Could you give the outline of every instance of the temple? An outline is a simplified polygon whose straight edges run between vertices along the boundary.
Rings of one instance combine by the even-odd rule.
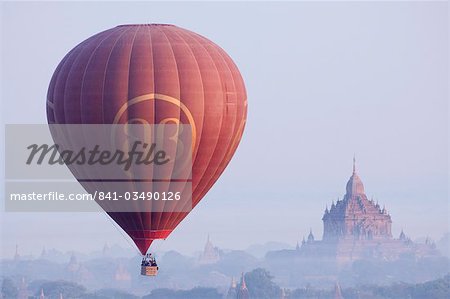
[[[116,288],[125,289],[131,288],[131,284],[132,278],[130,273],[125,266],[121,263],[119,263],[118,267],[117,265],[116,271],[114,275],[115,284]]]
[[[363,183],[357,172],[355,159],[353,159],[353,171],[346,185],[346,192],[342,199],[332,203],[330,208],[326,207],[322,218],[323,224],[323,233],[322,240],[316,239],[311,228],[308,234],[294,250],[288,250],[274,251],[267,254],[268,258],[275,260],[279,258],[292,258],[308,261],[334,262],[339,267],[350,264],[354,261],[364,259],[390,261],[396,260],[403,256],[413,256],[417,258],[439,255],[434,243],[428,239],[423,243],[414,243],[402,230],[398,238],[394,238],[392,234],[392,219],[386,208],[381,206],[372,199],[368,200]]]
[[[344,239],[357,240],[381,240],[392,239],[391,225],[392,223],[391,217],[385,208],[381,209],[379,205],[368,199],[365,193],[363,184],[356,172],[355,158],[353,161],[353,172],[346,186],[346,193],[343,199],[332,203],[330,211],[326,208],[325,213],[322,219],[324,227],[323,241]]]
[[[237,299],[249,299],[250,296],[249,293],[245,280],[245,276],[244,273],[242,273],[241,278],[241,280],[239,288],[237,295]]]
[[[237,283],[236,282],[233,276],[232,279],[231,284],[228,290],[225,298],[228,299],[236,299],[238,295]]]
[[[203,251],[200,256],[198,261],[199,263],[204,265],[209,264],[214,264],[220,261],[220,252],[219,248],[214,246],[211,241],[209,234]]]
[[[340,286],[338,282],[336,282],[334,290],[334,299],[344,299],[342,295],[341,287]]]
[[[28,289],[27,289],[28,287],[24,277],[22,277],[22,280],[20,285],[18,289],[17,299],[27,299],[29,298]]]

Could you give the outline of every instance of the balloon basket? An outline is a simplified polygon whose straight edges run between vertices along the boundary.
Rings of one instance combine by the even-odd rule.
[[[158,272],[158,267],[156,266],[141,266],[141,275],[146,276],[156,276]]]

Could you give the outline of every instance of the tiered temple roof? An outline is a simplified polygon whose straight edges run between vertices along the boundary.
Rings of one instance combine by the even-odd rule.
[[[326,209],[322,219],[324,224],[324,231],[323,240],[350,239],[392,239],[391,226],[392,221],[390,216],[385,208],[381,209],[379,205],[372,200],[368,199],[365,193],[364,186],[360,178],[356,172],[355,159],[353,165],[353,172],[346,186],[346,193],[343,199],[336,202],[336,204],[333,202],[330,210]]]

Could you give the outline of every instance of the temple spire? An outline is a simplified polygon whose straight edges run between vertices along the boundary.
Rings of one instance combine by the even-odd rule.
[[[312,228],[310,228],[310,232],[308,236],[308,240],[307,238],[308,243],[310,243],[314,242],[314,236],[312,232]]]
[[[237,288],[237,283],[233,276],[231,282],[231,284],[230,289],[229,287],[226,297],[226,299],[236,299],[238,295]]]
[[[20,259],[19,248],[18,244],[16,244],[15,254],[14,256],[14,260],[17,261]]]
[[[341,290],[340,286],[338,282],[335,283],[335,287],[334,298],[337,299],[343,299]]]
[[[247,289],[247,288],[245,280],[245,276],[243,272],[242,271],[241,284],[241,289]]]
[[[237,297],[239,299],[249,299],[249,292],[247,286],[246,287],[245,276],[243,272],[242,273],[241,281],[240,286],[240,288],[238,292]]]
[[[353,160],[353,174],[357,173],[356,172],[356,158],[354,153]]]
[[[231,288],[236,288],[237,286],[236,279],[235,281],[234,277],[232,277],[231,286]]]

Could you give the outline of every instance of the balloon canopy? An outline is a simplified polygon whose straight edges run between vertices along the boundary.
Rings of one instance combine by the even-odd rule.
[[[99,33],[82,42],[70,51],[57,66],[49,86],[47,100],[47,118],[49,124],[159,124],[164,123],[187,124],[192,127],[192,207],[198,204],[222,173],[234,154],[242,136],[246,120],[247,108],[246,92],[243,80],[236,65],[223,49],[201,35],[172,25],[158,24],[143,24],[139,25],[122,25]],[[154,212],[108,212],[109,216],[131,237],[143,255],[147,251],[153,240],[166,238],[189,213],[185,212],[158,211]],[[95,182],[80,182],[89,191],[95,190]],[[124,182],[132,189],[132,177],[130,182]]]

